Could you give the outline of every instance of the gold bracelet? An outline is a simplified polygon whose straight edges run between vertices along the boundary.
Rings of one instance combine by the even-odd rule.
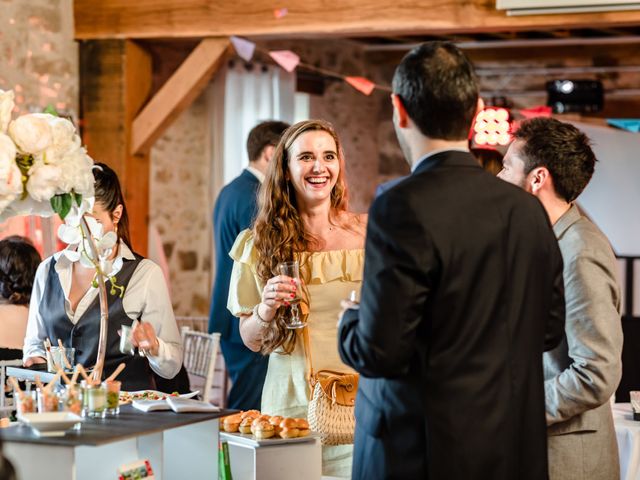
[[[258,325],[261,329],[265,329],[270,327],[272,322],[264,320],[260,315],[259,312],[259,307],[260,303],[254,307],[253,312],[256,318]]]

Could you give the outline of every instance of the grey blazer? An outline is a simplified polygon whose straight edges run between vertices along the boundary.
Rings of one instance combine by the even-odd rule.
[[[620,289],[616,276],[615,256],[607,239],[601,231],[572,205],[553,227],[563,257],[566,311],[565,337],[558,347],[544,354],[545,400],[549,439],[549,465],[551,478],[617,478],[618,460],[617,447],[609,399],[615,391],[621,378],[621,354],[623,341],[620,312]],[[552,474],[557,467],[562,476]],[[576,434],[555,439],[554,436]],[[580,477],[576,469],[585,474]],[[587,461],[594,465],[584,465]]]

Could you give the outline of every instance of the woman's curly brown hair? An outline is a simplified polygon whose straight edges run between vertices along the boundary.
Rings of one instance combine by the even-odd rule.
[[[12,236],[0,241],[0,299],[7,303],[19,305],[26,305],[30,302],[31,293],[37,268],[41,261],[41,256],[28,239],[17,236]]]
[[[295,140],[303,134],[310,131],[325,131],[335,140],[340,168],[337,181],[331,193],[331,222],[337,224],[341,213],[348,209],[348,194],[345,179],[344,157],[340,141],[332,125],[324,120],[306,120],[293,125],[284,132],[275,150],[259,193],[258,202],[258,213],[253,227],[254,243],[258,256],[256,271],[263,284],[278,273],[277,268],[280,263],[297,259],[303,266],[308,257],[308,253],[322,249],[318,240],[305,230],[303,222],[298,211],[295,190],[288,177],[290,149]],[[291,353],[295,346],[296,331],[287,329],[281,314],[284,307],[277,312],[274,327],[266,331],[262,341],[261,353],[268,354],[281,347],[285,353]],[[308,295],[303,295],[303,303],[308,303]]]

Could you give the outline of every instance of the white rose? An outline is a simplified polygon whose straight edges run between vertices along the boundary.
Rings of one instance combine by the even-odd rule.
[[[14,141],[21,152],[28,154],[38,154],[44,151],[51,146],[53,138],[53,133],[45,114],[28,114],[19,117],[9,124],[9,134]]]
[[[41,163],[37,163],[29,170],[29,178],[26,187],[29,194],[36,202],[41,202],[50,200],[58,191],[58,186],[60,182],[61,174],[61,170],[58,166],[50,165],[45,165]]]
[[[76,134],[76,130],[73,124],[67,119],[44,114],[40,114],[47,120],[51,128],[52,134],[52,141],[50,146],[46,149],[45,153],[46,163],[51,164],[57,164],[64,159],[65,155],[81,146],[80,137]]]
[[[6,133],[8,126],[10,122],[13,109],[15,105],[14,102],[14,93],[12,90],[6,91],[0,89],[0,133]]]
[[[79,147],[72,152],[68,153],[58,165],[61,170],[61,176],[58,193],[66,193],[72,190],[84,196],[93,196],[94,190],[94,179],[92,171],[93,161],[87,154],[83,147]]]
[[[4,133],[0,133],[0,194],[5,202],[11,196],[11,201],[22,192],[22,175],[19,168],[16,163],[15,159],[16,155],[16,149],[12,140]]]

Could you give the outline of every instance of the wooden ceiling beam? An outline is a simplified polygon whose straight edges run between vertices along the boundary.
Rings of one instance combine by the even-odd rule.
[[[166,129],[199,95],[222,64],[231,45],[227,38],[208,38],[202,40],[136,117],[132,124],[131,145],[131,154],[136,154],[148,151],[158,138],[163,134]]]
[[[640,11],[609,12],[557,15],[507,16],[505,12],[496,10],[494,0],[430,0],[426,1],[414,0],[324,0],[318,3],[305,0],[289,0],[285,3],[289,12],[284,17],[276,19],[273,0],[237,0],[233,1],[193,0],[110,0],[74,0],[75,34],[78,39],[130,38],[197,38],[235,35],[273,37],[314,37],[395,34],[446,34],[517,29],[597,28],[602,27],[631,26],[640,24]]]

